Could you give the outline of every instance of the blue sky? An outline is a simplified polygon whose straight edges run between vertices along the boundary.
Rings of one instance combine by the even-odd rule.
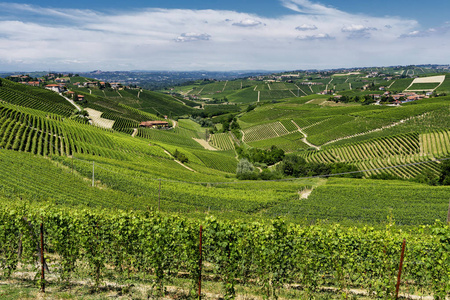
[[[447,64],[450,39],[450,17],[446,15],[450,8],[450,0],[413,1],[397,0],[358,1],[354,0],[273,0],[267,1],[245,0],[164,1],[160,0],[143,1],[95,0],[61,1],[49,0],[36,2],[24,1],[0,1],[0,71],[65,70],[79,71],[96,69],[109,70],[145,69],[150,70],[246,70],[253,69],[282,70],[408,64],[436,63]]]

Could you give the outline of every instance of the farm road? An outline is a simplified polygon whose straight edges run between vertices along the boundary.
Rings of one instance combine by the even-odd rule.
[[[313,144],[308,141],[307,140],[307,134],[296,124],[294,120],[291,120],[291,121],[297,128],[299,132],[303,134],[304,138],[302,140],[304,143],[311,147],[315,148],[316,150],[320,150],[320,147]]]

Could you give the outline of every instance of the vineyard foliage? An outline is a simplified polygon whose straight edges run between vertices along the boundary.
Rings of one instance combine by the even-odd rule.
[[[230,150],[234,149],[234,146],[231,138],[228,133],[216,133],[218,134],[213,134],[210,139],[209,143],[213,146],[219,149],[224,150]]]
[[[210,217],[203,220],[192,220],[177,216],[169,216],[149,211],[143,212],[107,211],[62,208],[46,205],[31,205],[18,202],[12,203],[4,201],[4,205],[0,209],[0,255],[2,259],[0,269],[6,278],[19,271],[18,264],[33,264],[37,256],[38,226],[42,222],[44,226],[44,240],[46,252],[56,254],[47,258],[50,270],[65,282],[80,274],[89,274],[92,283],[96,288],[109,277],[120,281],[132,275],[139,281],[145,274],[153,280],[155,296],[161,297],[164,293],[164,287],[180,273],[186,274],[191,281],[194,294],[200,274],[213,274],[224,284],[221,293],[224,298],[234,298],[238,281],[242,284],[258,284],[267,298],[277,298],[280,289],[286,285],[301,285],[309,294],[325,286],[334,286],[344,295],[349,288],[357,286],[381,298],[394,298],[402,239],[406,240],[406,253],[403,266],[402,280],[410,284],[401,286],[401,292],[413,292],[417,289],[440,299],[450,295],[450,228],[440,223],[418,229],[414,232],[398,231],[390,226],[376,230],[370,227],[348,228],[337,225],[319,225],[303,226],[288,224],[278,218],[267,224],[223,221]],[[199,269],[199,226],[203,225],[202,244],[203,271]],[[23,248],[20,258],[17,254],[19,247]]]
[[[303,217],[311,221],[326,219],[335,222],[345,223],[350,220],[355,223],[366,224],[384,223],[389,218],[398,225],[408,225],[431,224],[436,220],[445,220],[448,209],[448,197],[450,190],[449,186],[437,187],[427,186],[411,182],[361,179],[359,180],[339,178],[330,178],[326,185],[318,186],[308,198],[300,201],[296,199],[273,207],[266,212],[268,216],[284,215],[293,220]]]
[[[6,80],[1,80],[2,84],[0,86],[0,99],[2,102],[6,102],[50,113],[58,114],[64,116],[70,116],[76,107],[73,106],[62,97],[55,93],[38,87],[27,87],[22,84],[13,82]]]

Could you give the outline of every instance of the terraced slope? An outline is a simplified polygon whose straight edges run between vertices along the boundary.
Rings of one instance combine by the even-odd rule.
[[[62,97],[56,93],[48,90],[36,87],[29,87],[19,83],[15,83],[1,78],[0,93],[0,101],[2,101],[18,105],[31,108],[42,111],[56,114],[64,116],[69,116],[75,111],[75,107]]]

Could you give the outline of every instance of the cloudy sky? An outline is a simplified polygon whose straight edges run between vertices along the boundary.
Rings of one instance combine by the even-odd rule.
[[[227,1],[205,0],[173,0],[121,1],[117,0],[39,1],[39,5],[26,1],[0,1],[0,71],[24,71],[47,70],[65,71],[122,70],[278,70],[398,65],[435,63],[440,64],[450,64],[450,18],[447,13],[450,9],[450,0],[429,0],[425,2],[412,0],[383,0],[371,1],[349,0],[324,0],[319,2],[314,0],[231,0]]]

